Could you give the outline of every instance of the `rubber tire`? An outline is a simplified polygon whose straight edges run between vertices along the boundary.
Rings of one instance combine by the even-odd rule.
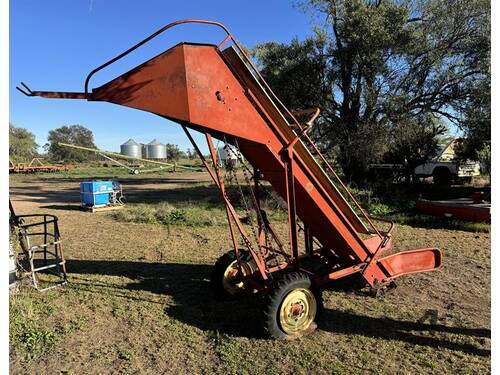
[[[210,281],[211,287],[214,294],[215,299],[219,301],[235,299],[240,295],[237,294],[231,294],[227,292],[223,285],[223,280],[224,274],[228,267],[236,260],[236,256],[233,249],[220,257],[216,262],[212,270]],[[241,260],[246,261],[251,261],[251,255],[248,251],[244,250],[238,250],[239,255]]]
[[[279,313],[282,302],[289,293],[295,289],[300,288],[305,288],[311,290],[315,298],[317,306],[317,311],[313,322],[318,319],[323,309],[323,302],[321,290],[313,285],[309,277],[305,274],[301,272],[293,272],[284,274],[282,278],[278,280],[264,299],[262,323],[264,332],[266,336],[276,339],[287,339],[299,337],[300,336],[291,336],[284,332],[280,326],[279,319]]]

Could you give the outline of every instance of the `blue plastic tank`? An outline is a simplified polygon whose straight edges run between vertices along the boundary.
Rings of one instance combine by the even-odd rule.
[[[80,183],[80,187],[81,201],[82,205],[87,206],[93,207],[100,206],[107,206],[110,202],[110,195],[113,191],[113,181],[85,181]]]

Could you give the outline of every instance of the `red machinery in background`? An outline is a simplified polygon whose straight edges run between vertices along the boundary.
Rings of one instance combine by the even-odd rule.
[[[68,164],[65,165],[59,164],[54,165],[43,162],[43,158],[33,158],[29,164],[20,162],[15,164],[12,160],[9,160],[9,173],[25,173],[48,172],[67,171],[76,167]]]
[[[358,273],[375,292],[388,285],[397,277],[413,273],[437,270],[441,267],[442,257],[440,250],[433,248],[413,250],[384,256],[392,247],[391,238],[392,222],[384,232],[374,225],[375,219],[368,217],[335,173],[308,134],[320,110],[315,109],[292,113],[278,99],[247,55],[224,25],[213,21],[197,20],[183,20],[169,24],[123,53],[95,69],[86,78],[84,92],[60,92],[32,91],[25,85],[18,89],[26,95],[53,98],[83,99],[109,102],[150,112],[180,124],[196,150],[221,194],[226,210],[233,249],[218,260],[213,270],[212,283],[219,297],[232,296],[245,292],[266,294],[263,324],[268,333],[275,338],[295,337],[311,330],[317,312],[321,307],[320,284]],[[130,53],[171,27],[187,23],[198,23],[218,26],[227,36],[218,44],[180,43],[113,80],[89,92],[89,83],[94,74]],[[238,148],[253,170],[243,166],[243,172],[252,179],[250,206],[255,210],[255,225],[250,236],[248,224],[242,223],[226,192],[223,176],[218,164],[213,138],[221,140]],[[262,180],[268,181],[286,203],[288,211],[289,237],[285,243],[277,236],[260,205],[259,194]],[[206,160],[188,129],[199,131],[205,135],[212,161]],[[307,121],[299,121],[309,114]]]

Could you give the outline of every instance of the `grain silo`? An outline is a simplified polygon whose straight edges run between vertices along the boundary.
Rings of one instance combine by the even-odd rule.
[[[120,146],[120,153],[123,155],[137,158],[141,158],[142,154],[141,145],[136,142],[132,139],[129,139],[129,140]]]
[[[149,143],[146,148],[147,152],[147,158],[150,159],[166,159],[166,146],[160,142],[156,139],[155,139]]]
[[[239,167],[239,160],[242,160],[242,156],[238,149],[233,146],[226,144],[225,146],[218,148],[218,154],[219,162],[226,167]]]

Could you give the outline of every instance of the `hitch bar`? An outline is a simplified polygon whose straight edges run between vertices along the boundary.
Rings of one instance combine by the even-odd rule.
[[[32,91],[24,82],[20,82],[23,88],[16,86],[16,89],[25,95],[30,97],[37,96],[47,98],[75,99],[90,99],[91,96],[83,92],[68,92],[46,91]]]

